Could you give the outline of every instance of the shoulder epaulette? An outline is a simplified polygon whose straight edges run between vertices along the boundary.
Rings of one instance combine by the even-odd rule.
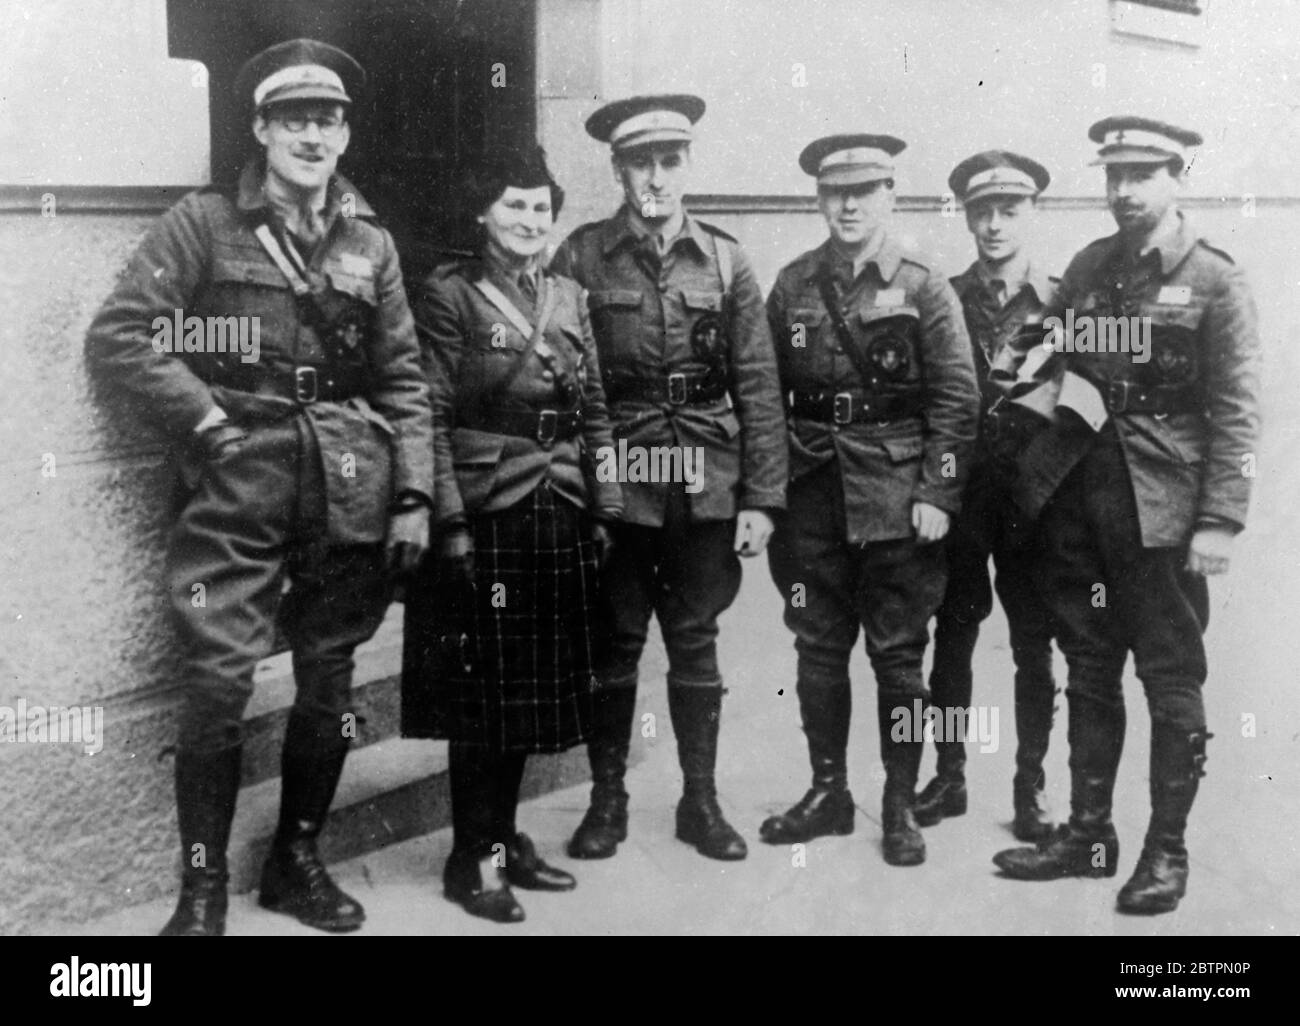
[[[739,244],[737,239],[731,234],[717,226],[695,218],[697,224],[705,231],[711,234],[725,239],[733,243]]]
[[[1225,251],[1214,245],[1203,237],[1196,240],[1198,244],[1216,255],[1220,257],[1228,263],[1235,265],[1234,259]]]

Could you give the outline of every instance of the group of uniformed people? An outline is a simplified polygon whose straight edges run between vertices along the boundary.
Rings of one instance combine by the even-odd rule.
[[[570,890],[573,876],[544,862],[514,821],[526,756],[587,742],[593,778],[590,807],[566,848],[574,859],[611,857],[628,833],[627,765],[640,661],[653,615],[668,651],[668,703],[684,779],[676,835],[712,859],[744,859],[746,842],[722,814],[714,779],[724,687],[716,650],[719,617],[738,595],[741,557],[767,552],[798,655],[797,690],[813,785],[795,805],[760,825],[765,843],[800,843],[855,827],[847,764],[851,652],[861,630],[877,683],[884,860],[898,866],[924,862],[922,827],[967,811],[962,725],[972,705],[972,650],[993,601],[987,560],[1011,626],[1017,739],[1013,833],[1036,844],[996,855],[1004,875],[1030,879],[1116,873],[1119,851],[1109,809],[1125,727],[1120,675],[1130,650],[1152,714],[1151,826],[1119,908],[1144,914],[1174,909],[1187,886],[1186,822],[1205,758],[1205,575],[1224,571],[1245,516],[1258,425],[1255,312],[1239,270],[1176,209],[1194,133],[1143,118],[1109,118],[1092,127],[1119,233],[1085,247],[1058,282],[1031,260],[1022,241],[1049,173],[1031,158],[993,149],[961,161],[951,175],[978,257],[951,281],[890,228],[899,138],[835,134],[808,144],[798,163],[814,179],[829,238],[782,269],[766,302],[737,240],[683,209],[698,96],[641,96],[601,106],[585,127],[608,145],[624,203],[612,217],[574,230],[546,265],[547,238],[565,197],[536,146],[492,147],[467,178],[464,207],[482,228],[480,249],[405,292],[391,236],[337,170],[363,71],[347,53],[313,40],[290,40],[252,57],[237,79],[258,145],[235,190],[208,188],[185,197],[147,235],[88,332],[88,361],[173,437],[183,437],[181,509],[170,539],[166,577],[187,647],[187,687],[175,762],[183,889],[165,934],[214,935],[225,931],[228,839],[240,777],[243,710],[279,622],[291,647],[298,692],[284,737],[281,820],[263,874],[259,902],[326,931],[357,929],[365,912],[331,880],[315,847],[347,754],[353,650],[376,631],[400,577],[406,580],[403,733],[449,740],[454,832],[444,891],[471,913],[506,923],[524,918],[511,888]],[[201,350],[162,354],[150,342],[152,320],[173,312],[261,318],[260,360]],[[1151,359],[1043,344],[1063,314],[1151,318]],[[1044,802],[1043,764],[1054,713],[1053,637],[1069,663],[1070,820],[1054,825]],[[703,452],[701,482],[607,480],[592,463],[615,447]],[[925,704],[937,710],[937,775],[917,794],[925,743],[899,716]],[[937,625],[931,677],[922,673],[931,617]]]

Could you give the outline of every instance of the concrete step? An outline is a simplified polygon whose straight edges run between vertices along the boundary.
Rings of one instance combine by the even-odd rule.
[[[397,735],[400,728],[400,686],[402,607],[393,605],[375,637],[356,650],[352,704],[358,718],[354,748],[360,748]],[[291,654],[285,650],[261,662],[254,676],[254,694],[244,715],[245,739],[241,777],[246,787],[278,777],[285,728],[296,690],[292,673]]]
[[[451,825],[451,811],[446,742],[393,738],[368,745],[350,754],[319,847],[325,863],[337,863]],[[232,892],[242,893],[255,889],[276,828],[280,799],[280,780],[276,778],[242,789],[232,831],[229,853]],[[557,755],[530,757],[520,797],[526,799],[584,782],[590,776],[584,747]]]

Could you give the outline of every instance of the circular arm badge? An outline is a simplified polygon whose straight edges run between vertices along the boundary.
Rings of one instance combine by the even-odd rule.
[[[1156,384],[1180,385],[1192,382],[1196,375],[1196,363],[1189,346],[1166,342],[1162,344],[1158,339],[1154,346],[1153,362],[1156,378]]]
[[[716,313],[709,312],[702,315],[696,320],[692,328],[690,338],[692,347],[698,356],[716,359],[724,350],[724,325],[722,317]]]
[[[910,366],[910,345],[904,337],[891,331],[880,335],[871,341],[868,351],[869,358],[874,368],[885,378],[892,380],[898,380],[906,375]]]

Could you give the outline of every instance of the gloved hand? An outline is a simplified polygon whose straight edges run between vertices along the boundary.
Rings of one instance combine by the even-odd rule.
[[[227,420],[223,420],[198,433],[196,441],[204,460],[214,460],[238,452],[248,437],[248,432],[243,428]]]
[[[429,548],[429,510],[424,505],[390,514],[385,550],[386,560],[390,572],[407,574],[416,568]]]
[[[439,554],[446,574],[450,579],[470,588],[474,588],[474,543],[468,528],[462,527],[448,532],[441,540]]]
[[[604,567],[614,544],[613,534],[607,524],[598,521],[593,523],[592,530],[593,540],[596,547],[597,564],[600,569]]]

